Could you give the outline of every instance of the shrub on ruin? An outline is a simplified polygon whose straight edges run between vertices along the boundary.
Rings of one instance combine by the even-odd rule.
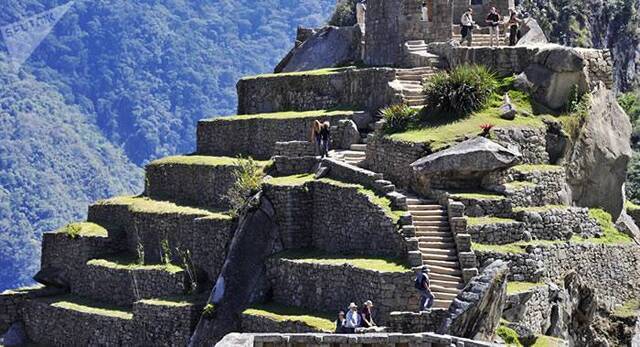
[[[432,116],[437,116],[440,118],[456,118],[465,117],[484,108],[492,95],[496,90],[498,83],[494,74],[485,67],[473,65],[465,65],[456,68],[449,72],[441,72],[431,77],[427,82],[424,88],[425,100],[427,107],[425,107],[425,115]]]
[[[505,343],[509,346],[516,346],[521,347],[522,345],[519,340],[519,337],[516,331],[503,325],[502,325],[497,328],[496,333],[498,336],[502,338]]]
[[[383,127],[384,132],[390,134],[404,131],[408,129],[411,124],[417,121],[419,111],[404,104],[397,104],[388,107],[381,110],[380,113],[385,122],[384,129]]]
[[[355,25],[357,21],[356,16],[356,8],[357,0],[339,0],[339,1],[329,21],[329,25],[336,26],[351,26]]]
[[[237,214],[246,204],[251,196],[260,190],[263,174],[263,168],[251,157],[246,158],[238,157],[234,163],[234,169],[232,173],[234,179],[234,183],[226,194],[224,199],[230,204],[232,214]]]

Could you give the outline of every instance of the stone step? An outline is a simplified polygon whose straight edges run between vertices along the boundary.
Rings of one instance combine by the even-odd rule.
[[[426,231],[421,231],[420,233],[420,237],[419,235],[418,238],[423,237],[439,237],[447,239],[448,238],[452,238],[452,234],[450,232],[442,231],[430,231],[424,232]]]
[[[455,244],[453,241],[449,242],[437,241],[436,242],[430,241],[422,241],[424,242],[419,242],[419,246],[421,250],[426,249],[436,249],[451,250],[455,250],[457,249]]]
[[[342,152],[342,154],[344,158],[361,158],[366,156],[366,153],[362,151],[354,151],[348,150],[350,151],[346,151]]]
[[[415,235],[418,235],[419,243],[419,247],[429,248],[430,247],[437,243],[448,245],[446,248],[453,249],[455,249],[455,243],[453,239],[454,238],[449,237],[429,236],[421,236],[417,234]],[[453,245],[453,247],[450,246]]]
[[[433,254],[422,252],[422,248],[421,250],[422,254],[422,259],[425,260],[436,260],[447,261],[456,262],[459,260],[458,259],[457,255],[451,255]]]
[[[418,88],[418,87],[422,88],[422,82],[418,80],[407,80],[401,79],[403,80],[398,79],[398,82],[403,86],[411,87],[415,87]]]
[[[355,151],[363,152],[366,151],[367,145],[365,144],[353,144],[350,146],[350,150]]]
[[[421,253],[424,254],[433,254],[446,255],[457,256],[457,252],[456,248],[448,248],[444,249],[438,248],[432,248],[426,247],[424,248],[420,248]]]
[[[398,76],[396,78],[400,81],[416,81],[421,82],[431,76],[430,74],[410,74],[406,75]]]
[[[438,292],[434,290],[433,289],[434,296],[442,300],[448,300],[452,301],[457,297],[458,293],[458,292],[453,293],[449,292]]]
[[[423,40],[410,40],[406,41],[406,44],[409,45],[416,45],[425,44],[425,41]]]
[[[407,202],[411,205],[425,205],[441,207],[443,207],[436,202],[437,201],[412,197],[407,197]]]
[[[447,273],[434,271],[431,266],[430,269],[429,277],[431,282],[433,283],[436,281],[444,282],[449,283],[455,283],[462,284],[461,272],[460,274],[449,274]]]
[[[414,219],[414,223],[413,223],[416,227],[421,226],[432,226],[446,228],[444,227],[449,227],[448,219],[434,220],[422,220],[422,218],[418,217],[417,218],[418,220]]]
[[[459,263],[456,261],[437,260],[427,259],[423,259],[423,263],[424,263],[431,268],[432,267],[436,266],[446,268],[453,269],[457,270],[459,267]]]
[[[424,100],[405,100],[404,102],[407,106],[414,107],[421,107],[425,105],[425,104]]]
[[[412,214],[413,221],[416,222],[420,222],[424,221],[429,222],[436,222],[448,223],[448,217],[441,214],[431,215],[414,215]]]
[[[430,264],[426,262],[425,263],[428,267],[430,271],[430,275],[429,273],[430,278],[436,278],[435,274],[453,276],[451,277],[457,278],[462,275],[462,272],[456,267],[458,266],[454,267],[443,266],[436,264]]]
[[[402,92],[405,98],[410,97],[416,97],[422,99],[420,100],[424,100],[425,98],[422,88],[418,88],[420,89],[403,89]]]
[[[430,282],[432,286],[438,286],[438,287],[446,289],[452,292],[453,292],[453,290],[459,291],[464,288],[464,283],[456,280],[452,281],[443,280],[435,279],[430,278]]]
[[[447,217],[447,214],[445,210],[441,209],[436,209],[432,210],[410,210],[411,215],[415,217],[426,216],[430,216]]]
[[[452,302],[452,300],[436,299],[435,298],[432,308],[435,309],[448,309]]]

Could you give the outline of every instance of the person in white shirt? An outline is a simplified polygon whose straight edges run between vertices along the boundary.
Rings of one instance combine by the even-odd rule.
[[[363,27],[365,26],[366,14],[366,0],[360,0],[356,5],[356,14],[357,24]]]
[[[361,317],[358,311],[358,306],[354,303],[350,303],[349,307],[349,311],[347,312],[345,321],[344,326],[346,333],[354,333],[356,328],[361,327],[362,323]]]
[[[468,42],[468,46],[472,46],[473,35],[473,31],[476,25],[476,24],[473,20],[473,9],[468,7],[468,10],[462,15],[461,20],[461,36],[462,38],[460,43],[461,45],[466,41]]]
[[[501,17],[496,8],[492,7],[486,19],[486,23],[489,25],[490,31],[490,45],[492,46],[500,44],[500,31]]]
[[[421,20],[425,22],[428,22],[429,20],[429,10],[427,1],[423,1],[422,6],[422,16]]]

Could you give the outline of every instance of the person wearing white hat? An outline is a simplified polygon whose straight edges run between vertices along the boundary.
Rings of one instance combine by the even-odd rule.
[[[346,315],[345,326],[345,331],[348,333],[354,333],[356,328],[361,327],[362,320],[360,315],[358,311],[358,306],[353,302],[348,306],[349,310]]]

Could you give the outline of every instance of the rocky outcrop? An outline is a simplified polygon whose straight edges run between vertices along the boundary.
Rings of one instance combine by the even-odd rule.
[[[532,18],[527,18],[524,22],[521,28],[522,36],[516,45],[520,46],[525,45],[531,45],[542,44],[549,43],[546,36],[536,20]]]
[[[303,42],[295,47],[277,68],[275,72],[290,72],[312,70],[331,67],[342,66],[360,59],[361,45],[363,34],[360,26],[356,25],[351,27],[338,27],[328,26],[312,33],[309,37],[305,37]]]
[[[611,214],[614,220],[618,220],[624,205],[624,197],[623,188],[626,178],[627,165],[631,157],[630,137],[632,129],[627,116],[618,104],[615,95],[601,85],[592,95],[590,111],[584,120],[584,124],[580,130],[580,134],[569,150],[566,163],[567,171],[567,180],[571,190],[571,196],[574,203],[580,206],[602,208]]]
[[[506,299],[506,290],[509,268],[508,263],[498,260],[489,265],[479,276],[474,277],[457,297],[449,309],[449,316],[440,328],[438,333],[485,341],[493,341],[495,330],[499,325]]]
[[[506,168],[516,165],[521,156],[517,150],[508,149],[494,142],[483,137],[477,137],[470,140],[465,141],[451,148],[436,153],[423,158],[411,164],[412,168],[420,175],[429,175],[443,173],[456,173],[462,175],[478,173],[484,173]]]
[[[586,75],[583,70],[586,65],[585,59],[576,49],[552,45],[546,48],[541,49],[535,56],[531,64],[518,76],[517,85],[521,88],[530,92],[536,101],[553,110],[560,110],[566,106],[571,92],[576,86],[580,92],[587,92],[589,88],[589,82]]]
[[[264,294],[261,292],[266,284],[264,275],[266,258],[281,249],[275,219],[275,212],[271,202],[260,193],[252,198],[241,218],[229,249],[228,254],[219,277],[209,299],[209,302],[191,339],[189,346],[210,346],[232,331],[238,329],[240,313],[252,302]]]

